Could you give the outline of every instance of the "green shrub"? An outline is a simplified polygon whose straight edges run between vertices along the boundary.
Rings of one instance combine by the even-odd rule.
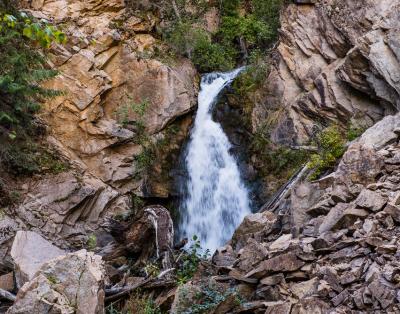
[[[159,308],[155,303],[152,298],[147,296],[136,293],[137,294],[132,294],[127,303],[124,307],[125,309],[126,310],[121,313],[128,314],[161,314],[161,310]]]
[[[310,177],[311,181],[317,178],[326,171],[330,170],[334,168],[336,164],[338,159],[342,157],[346,149],[345,145],[346,143],[346,134],[340,131],[339,126],[334,125],[325,129],[317,136],[316,140],[318,148],[318,153],[312,154],[308,166],[311,169],[313,169],[313,173]]]
[[[279,21],[280,17],[280,12],[283,6],[289,2],[288,0],[252,0],[253,10],[254,14],[256,18],[261,20],[269,26],[271,31],[270,36],[271,34],[270,40],[275,40],[277,36],[278,32],[277,33],[280,23]]]
[[[201,26],[201,14],[193,15],[187,14],[179,18],[175,16],[170,22],[166,30],[164,30],[164,37],[170,46],[177,54],[185,56],[191,59],[198,69],[202,72],[207,72],[219,70],[229,70],[235,67],[239,61],[248,56],[248,53],[255,49],[264,49],[270,45],[276,38],[277,30],[279,26],[279,12],[284,0],[254,0],[250,3],[239,0],[221,0],[218,7],[221,9],[221,21],[219,30],[214,34],[207,33]],[[178,1],[179,12],[187,12],[182,8],[191,1],[186,0]],[[246,8],[246,12],[243,11],[242,8]],[[197,7],[200,4],[194,3]]]
[[[365,132],[366,128],[364,127],[356,126],[350,123],[348,127],[347,135],[347,139],[348,141],[352,141],[356,139],[362,135]]]
[[[87,246],[90,251],[92,251],[96,249],[97,245],[97,238],[95,234],[92,234],[88,237],[87,242]]]
[[[255,15],[250,14],[246,16],[226,16],[222,18],[220,30],[218,34],[223,42],[227,45],[237,42],[241,39],[245,40],[248,46],[262,45],[272,37],[272,31],[269,25],[263,21],[259,19],[257,19]]]
[[[60,160],[51,152],[47,148],[31,142],[29,141],[17,142],[16,145],[7,145],[4,147],[0,148],[0,163],[11,173],[17,175],[31,175],[42,172],[48,172],[56,174],[63,172],[68,168],[68,165],[64,162]]]
[[[45,98],[52,97],[60,94],[60,92],[43,88],[40,84],[57,75],[56,71],[47,68],[45,56],[45,49],[49,48],[52,42],[65,43],[66,37],[64,33],[44,21],[37,21],[26,14],[17,11],[10,0],[0,1],[0,59],[2,63],[0,70],[0,140],[2,144],[0,148],[0,161],[3,166],[9,167],[16,173],[32,174],[38,171],[41,165],[37,155],[32,156],[27,143],[37,136],[38,125],[33,123],[35,114],[40,109],[40,105]]]
[[[228,47],[225,47],[217,43],[213,43],[212,40],[207,32],[200,28],[196,27],[189,22],[177,22],[166,35],[167,40],[170,45],[175,51],[177,53],[185,56],[191,59],[198,69],[203,72],[218,70],[228,70],[234,67],[235,63],[234,57],[236,52]]]
[[[201,253],[202,250],[200,241],[195,234],[192,239],[192,243],[189,248],[187,252],[184,254],[179,262],[179,267],[176,272],[178,284],[183,284],[189,281],[193,276],[196,272],[200,263],[202,259],[207,259],[209,255],[209,250],[207,250],[203,253]]]
[[[155,147],[152,143],[146,143],[142,144],[144,145],[141,153],[135,156],[134,157],[134,161],[136,169],[137,174],[140,174],[146,171],[152,166],[154,161],[155,161],[156,156]]]
[[[218,43],[212,43],[208,37],[203,37],[198,40],[193,50],[192,58],[191,58],[193,62],[199,71],[204,72],[211,72],[216,70],[221,71],[226,71],[232,69],[235,65],[235,61],[236,51],[229,46],[224,46]]]
[[[298,169],[307,163],[309,156],[309,151],[295,149],[282,145],[278,145],[271,142],[268,127],[266,126],[259,129],[253,136],[250,147],[250,152],[258,157],[261,162],[261,169],[262,175],[270,177],[273,176],[276,181],[279,181],[280,185],[285,183]]]
[[[239,306],[242,302],[242,300],[238,294],[235,289],[228,289],[224,291],[216,286],[210,283],[201,285],[201,291],[195,295],[195,303],[187,309],[181,311],[182,314],[202,314],[209,313],[216,309],[218,305],[225,301],[229,297],[234,296],[236,305]]]
[[[64,34],[52,26],[41,22],[33,22],[26,14],[15,12],[14,15],[9,14],[0,6],[0,56],[2,63],[0,70],[0,129],[12,139],[26,133],[27,127],[31,126],[33,114],[37,112],[40,107],[40,103],[43,98],[55,96],[60,92],[43,88],[39,84],[55,76],[58,72],[45,68],[46,61],[39,48],[48,48],[53,41],[61,43],[65,42],[66,38]]]

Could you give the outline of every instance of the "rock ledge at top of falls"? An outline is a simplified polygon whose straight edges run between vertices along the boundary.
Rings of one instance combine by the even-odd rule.
[[[315,5],[303,5],[289,4],[283,11],[281,17],[281,27],[278,46],[273,57],[273,65],[268,79],[260,92],[265,95],[263,102],[258,102],[253,112],[253,128],[259,128],[273,111],[279,111],[278,122],[271,135],[274,141],[293,145],[305,143],[313,136],[316,124],[328,125],[332,123],[337,123],[345,127],[351,123],[355,126],[364,128],[372,125],[386,115],[396,112],[400,104],[399,68],[400,61],[398,28],[399,24],[400,1],[385,0],[381,1],[368,0],[354,1],[319,0]]]

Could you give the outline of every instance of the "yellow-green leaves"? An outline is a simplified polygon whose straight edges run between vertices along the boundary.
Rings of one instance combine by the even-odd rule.
[[[308,167],[314,170],[313,174],[310,177],[311,180],[315,180],[324,172],[330,169],[334,168],[338,159],[342,157],[346,149],[345,145],[346,143],[346,135],[341,131],[337,125],[333,125],[326,128],[317,136],[316,140],[318,148],[318,152],[312,155]]]
[[[45,48],[49,48],[52,42],[55,42],[61,44],[65,44],[67,39],[65,34],[61,31],[51,25],[44,24],[38,23],[26,23],[23,29],[23,35],[28,38],[38,43]]]
[[[16,26],[17,19],[13,15],[5,14],[2,19],[3,23],[5,23],[8,27],[13,28]]]
[[[60,30],[52,25],[48,24],[45,20],[35,21],[31,20],[26,13],[20,13],[18,17],[8,14],[0,15],[0,32],[5,28],[13,29],[21,33],[26,38],[38,44],[44,48],[49,48],[53,42],[61,44],[65,44],[67,40],[66,34]]]

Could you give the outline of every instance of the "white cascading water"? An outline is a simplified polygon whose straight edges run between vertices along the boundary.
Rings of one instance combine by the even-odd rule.
[[[239,169],[235,159],[230,153],[231,145],[220,124],[212,120],[212,107],[215,103],[220,92],[240,73],[241,69],[226,73],[213,73],[205,75],[202,79],[200,92],[198,98],[198,109],[185,160],[189,178],[187,184],[187,195],[182,207],[181,233],[186,237],[191,238],[194,234],[200,239],[203,249],[208,249],[212,252],[229,240],[236,228],[250,211],[248,192],[241,179]]]

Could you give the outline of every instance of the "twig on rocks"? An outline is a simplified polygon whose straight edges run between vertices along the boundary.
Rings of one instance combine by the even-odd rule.
[[[14,302],[16,299],[16,295],[13,294],[5,290],[1,289],[0,290],[0,297],[8,300]]]

